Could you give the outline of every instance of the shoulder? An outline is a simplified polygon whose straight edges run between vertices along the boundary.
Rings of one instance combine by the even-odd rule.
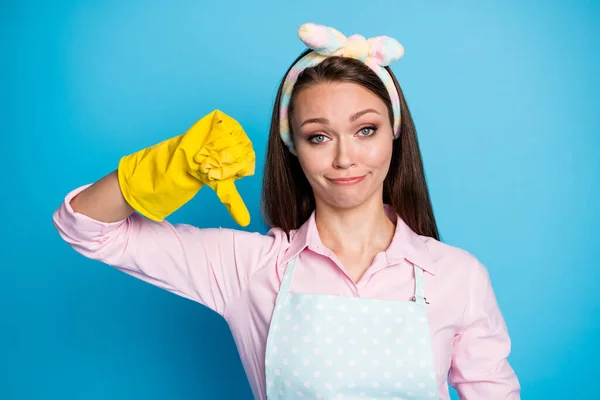
[[[430,237],[420,236],[435,267],[436,275],[450,278],[454,281],[467,285],[474,279],[484,277],[488,274],[487,269],[482,263],[477,256],[465,249],[442,242]]]

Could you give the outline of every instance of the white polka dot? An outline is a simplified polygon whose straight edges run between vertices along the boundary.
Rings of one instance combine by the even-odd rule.
[[[277,353],[278,351],[278,350],[277,346],[273,346],[272,351],[272,353]]]
[[[368,375],[369,374],[365,371],[363,371],[360,373],[360,377],[362,378],[366,378]]]
[[[360,352],[363,356],[367,354],[368,352],[364,347]]]
[[[267,382],[267,386],[271,387],[272,386],[274,382],[272,380],[268,380]]]
[[[310,338],[307,336],[302,336],[304,337],[302,339],[304,343],[306,343],[310,342]]]
[[[389,378],[391,377],[391,373],[389,372],[384,372],[384,376],[385,378]]]
[[[290,320],[291,319],[291,315],[289,314],[288,313],[285,317],[286,320]]]
[[[356,344],[356,338],[350,338],[348,341],[349,344]]]
[[[408,311],[412,313],[416,311],[415,310],[414,306],[409,306],[408,309]]]
[[[420,320],[421,323],[425,323],[427,322],[427,318],[425,317],[421,317]]]
[[[301,328],[297,325],[296,324],[293,328],[294,333],[295,332],[298,332],[300,329]]]
[[[435,398],[435,393],[434,392],[430,392],[429,391],[428,396],[433,398],[434,396]]]
[[[314,354],[317,354],[321,352],[321,349],[319,348],[314,348],[313,351]]]
[[[354,360],[349,360],[348,365],[354,367],[352,366],[356,366],[356,361]]]
[[[269,366],[270,365],[270,361],[268,360],[269,359],[265,360],[265,366]]]
[[[406,396],[413,396],[413,392],[412,391],[410,392],[405,393],[408,395]]]
[[[372,366],[377,367],[379,364],[379,360],[373,360],[372,362]]]
[[[411,379],[415,377],[415,373],[411,371],[410,370],[407,374],[408,378],[412,378]]]
[[[420,344],[425,344],[427,343],[427,339],[425,338],[421,338],[420,340]]]
[[[346,310],[345,306],[344,305],[340,305],[339,307],[339,311],[341,312],[345,312]]]
[[[333,364],[332,360],[326,360],[325,363],[326,366],[331,366]]]
[[[419,364],[421,367],[426,367],[427,363],[425,360],[421,360]]]
[[[291,385],[291,381],[289,380],[285,380],[284,383],[286,387],[289,387]]]
[[[356,386],[355,383],[349,383],[348,386],[350,388],[354,388]]]
[[[386,312],[384,313],[390,313],[391,312],[391,308],[387,307],[386,307],[384,311]]]
[[[296,354],[298,351],[298,349],[296,348],[292,348],[291,350],[293,354]]]
[[[366,392],[361,392],[358,394],[362,397],[365,397],[366,396]]]
[[[372,319],[372,322],[375,324],[379,324],[380,320],[380,319],[376,317]]]
[[[420,383],[419,386],[419,388],[424,388],[425,386],[425,384],[424,383]]]
[[[329,337],[325,339],[326,343],[331,343],[333,342],[333,338],[331,337]]]
[[[396,323],[403,323],[404,319],[401,317],[397,318],[396,319]]]
[[[297,392],[297,397],[303,397],[303,393],[300,391]]]
[[[392,353],[392,351],[388,348],[389,349],[385,349],[384,353],[386,354],[384,355],[390,356]]]
[[[321,397],[321,394],[317,393],[315,396],[316,399],[321,399],[322,395]]]
[[[276,324],[274,324],[273,329],[274,331],[278,331],[279,330],[279,326]]]
[[[403,360],[397,360],[396,362],[396,366],[400,367],[400,366],[404,365],[404,364]]]
[[[283,336],[282,339],[285,343],[286,342],[288,341],[288,336]]]
[[[281,390],[280,388],[279,393],[281,396],[284,396],[285,392],[282,388]]]
[[[344,354],[344,350],[342,348],[338,348],[337,350],[337,354],[341,356]]]
[[[343,334],[344,332],[344,327],[339,327],[338,329],[338,333]]]
[[[332,384],[330,383],[326,383],[325,385],[326,389],[331,390],[332,388]]]
[[[322,328],[320,327],[322,326],[316,326],[315,329],[316,332],[320,332]]]
[[[351,317],[350,320],[351,323],[354,323],[358,320],[354,317]]]
[[[386,328],[384,331],[384,334],[391,334],[392,330],[390,328]]]
[[[320,371],[315,371],[314,374],[314,376],[318,378],[319,376],[320,378]]]
[[[377,382],[373,382],[372,385],[373,388],[377,388],[379,387],[379,383]]]
[[[341,371],[338,371],[336,374],[336,375],[338,378],[342,378],[344,375],[345,374]]]
[[[372,340],[372,344],[374,345],[378,345],[379,343],[379,339],[377,338],[373,338]]]
[[[361,308],[361,310],[364,314],[365,313],[369,311],[368,307],[364,306]]]
[[[414,328],[411,326],[410,326],[407,328],[407,332],[412,333],[414,332]]]
[[[367,334],[368,333],[368,329],[363,327],[361,330],[362,335],[363,334]]]
[[[403,339],[401,337],[397,337],[396,340],[396,344],[401,344],[403,343]]]
[[[297,304],[295,308],[298,309],[302,308],[301,307],[301,304]]]
[[[307,320],[307,321],[311,319],[311,315],[310,314],[306,314],[305,316],[305,320]]]
[[[274,371],[274,375],[276,376],[280,376],[280,369],[275,369]]]
[[[431,372],[430,375],[432,379],[436,379],[436,377],[435,372]]]
[[[414,355],[415,354],[415,350],[413,348],[409,348],[408,350],[408,354],[410,355]]]
[[[303,365],[305,366],[309,365],[310,361],[308,359],[304,359],[302,362]]]
[[[294,376],[298,376],[299,375],[299,371],[295,370],[294,369],[293,374]]]
[[[282,364],[284,365],[288,365],[288,360],[286,359],[282,359]]]
[[[323,305],[319,303],[318,304],[317,303],[315,307],[317,310],[321,310],[323,309]]]
[[[309,382],[305,382],[304,384],[305,388],[309,388],[310,387],[310,383]]]
[[[403,384],[401,383],[396,383],[395,386],[395,388],[399,389],[402,388]]]
[[[327,321],[332,321],[333,320],[333,316],[330,315],[326,317]]]

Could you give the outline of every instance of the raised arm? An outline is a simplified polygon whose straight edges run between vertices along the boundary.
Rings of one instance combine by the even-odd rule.
[[[238,294],[255,266],[261,265],[265,258],[275,257],[280,244],[274,237],[234,230],[212,229],[201,229],[185,224],[171,224],[163,219],[191,199],[202,186],[207,185],[214,189],[238,223],[243,225],[249,222],[246,209],[234,186],[235,179],[253,172],[254,154],[245,133],[235,121],[220,112],[213,112],[196,123],[188,132],[121,159],[118,169],[91,185],[84,186],[70,192],[53,215],[53,222],[61,237],[77,251],[87,257],[106,263],[147,282],[201,303],[220,313],[224,311],[227,301]]]

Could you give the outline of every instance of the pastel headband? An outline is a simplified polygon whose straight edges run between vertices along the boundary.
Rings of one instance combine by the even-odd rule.
[[[298,33],[299,38],[312,50],[294,64],[290,70],[284,81],[280,105],[280,134],[283,142],[292,152],[293,144],[288,117],[288,110],[293,88],[300,74],[304,69],[315,66],[330,56],[339,56],[353,58],[361,61],[375,72],[381,79],[389,93],[392,105],[394,122],[393,127],[394,137],[398,138],[400,131],[400,105],[399,96],[391,76],[384,67],[401,58],[404,53],[404,48],[397,40],[386,36],[379,36],[367,39],[357,34],[347,37],[334,28],[312,23],[307,23],[300,26]]]

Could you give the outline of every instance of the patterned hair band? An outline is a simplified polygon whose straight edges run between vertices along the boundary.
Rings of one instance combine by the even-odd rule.
[[[293,144],[288,114],[292,91],[295,84],[301,72],[306,69],[317,65],[330,56],[339,56],[353,58],[362,62],[377,74],[385,86],[391,99],[393,114],[393,130],[395,139],[399,136],[401,116],[399,95],[391,76],[384,67],[401,58],[404,53],[404,48],[397,40],[386,36],[379,36],[367,39],[360,35],[345,36],[334,28],[312,23],[307,23],[300,26],[297,36],[312,50],[294,64],[285,78],[283,86],[280,104],[280,137],[289,150],[293,151]]]

